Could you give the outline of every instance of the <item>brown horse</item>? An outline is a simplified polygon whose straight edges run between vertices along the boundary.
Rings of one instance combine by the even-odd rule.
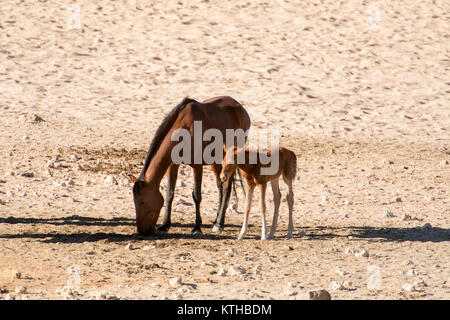
[[[234,149],[230,148],[227,153],[224,159],[221,175],[221,181],[225,182],[231,178],[238,167],[241,171],[246,183],[246,189],[245,212],[243,224],[238,239],[242,239],[247,229],[253,193],[256,185],[260,187],[260,209],[262,217],[262,231],[261,240],[272,239],[276,230],[281,199],[281,193],[279,187],[279,177],[282,176],[284,181],[288,187],[287,201],[289,210],[289,218],[287,239],[291,238],[293,230],[293,211],[294,197],[292,184],[296,174],[296,157],[295,153],[285,148],[280,147],[278,153],[276,161],[278,161],[278,170],[272,174],[262,174],[261,169],[264,167],[268,167],[272,164],[262,164],[258,159],[258,151],[254,151],[247,148]],[[266,212],[265,197],[266,188],[269,181],[274,195],[274,211],[272,224],[270,234],[266,238],[266,231],[265,210]],[[245,153],[244,157],[240,157],[239,153]],[[271,151],[268,151],[266,155],[271,156]],[[243,163],[239,163],[239,159],[243,159]],[[249,159],[255,159],[254,163]]]
[[[151,144],[141,173],[139,178],[129,175],[134,183],[133,193],[136,214],[137,232],[142,235],[152,235],[156,230],[156,223],[165,200],[159,190],[162,179],[167,172],[168,180],[168,187],[166,196],[167,204],[164,219],[157,231],[168,231],[171,225],[170,215],[179,166],[172,160],[172,151],[177,144],[172,138],[178,129],[186,129],[192,137],[190,147],[190,160],[203,155],[207,143],[200,138],[202,142],[198,145],[198,137],[194,137],[195,127],[194,122],[201,123],[202,135],[207,129],[219,130],[224,138],[227,134],[227,129],[240,130],[247,133],[251,122],[248,114],[241,104],[232,98],[224,96],[209,99],[201,103],[187,97],[171,111],[164,119],[157,130]],[[181,162],[192,166],[194,173],[194,189],[192,193],[196,211],[195,226],[191,233],[201,233],[201,226],[202,222],[200,214],[201,190],[202,174],[204,165],[211,165],[216,178],[216,182],[219,189],[219,206],[214,224],[214,229],[223,229],[224,225],[225,213],[229,200],[232,182],[220,183],[221,161],[207,164],[201,156],[200,161]],[[237,138],[233,140],[237,145],[241,144]],[[189,156],[188,152],[183,152],[182,157]],[[223,151],[227,149],[222,141]]]

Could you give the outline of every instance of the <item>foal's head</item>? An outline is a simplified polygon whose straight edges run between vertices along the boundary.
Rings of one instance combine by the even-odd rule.
[[[150,184],[142,180],[138,180],[134,177],[130,176],[130,177],[134,183],[133,190],[133,195],[136,213],[137,230],[140,235],[151,235],[155,233],[156,229],[156,224],[162,207],[164,203],[164,199],[160,191],[150,187]]]
[[[222,165],[222,170],[220,176],[220,180],[223,182],[227,181],[229,178],[235,171],[237,167],[237,155],[239,151],[237,150],[240,150],[235,148],[231,148],[226,151],[226,152]]]

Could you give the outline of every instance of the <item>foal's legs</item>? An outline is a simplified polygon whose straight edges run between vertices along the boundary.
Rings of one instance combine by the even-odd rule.
[[[268,239],[272,239],[273,238],[276,231],[279,213],[279,209],[281,201],[281,193],[279,187],[279,178],[277,178],[271,181],[271,185],[273,193],[274,205],[274,211],[272,223],[270,233],[268,237]]]
[[[265,215],[266,211],[265,196],[266,191],[267,183],[264,183],[259,185],[260,189],[260,196],[261,194],[260,201],[260,207],[262,222],[261,236],[261,240],[265,240],[267,239],[266,234],[266,222]]]
[[[248,181],[246,185],[246,197],[245,201],[244,218],[241,230],[239,235],[237,239],[239,240],[243,239],[243,237],[247,229],[248,225],[248,221],[249,215],[251,208],[252,199],[255,186],[254,184]]]
[[[293,228],[293,212],[294,196],[292,184],[292,180],[290,180],[284,179],[288,187],[288,194],[286,198],[287,200],[289,211],[289,215],[288,232],[286,238],[288,239],[292,238]]]
[[[162,224],[158,229],[158,231],[167,232],[171,225],[171,213],[172,205],[178,172],[179,165],[176,165],[172,163],[169,167],[167,171],[168,172],[167,176],[168,186],[166,193],[166,209]]]
[[[195,203],[196,216],[195,221],[195,225],[192,231],[192,234],[202,233],[201,228],[202,221],[200,213],[200,205],[202,198],[201,191],[202,177],[203,169],[202,165],[197,165],[199,166],[193,166],[194,174],[194,189],[192,193],[192,196]]]

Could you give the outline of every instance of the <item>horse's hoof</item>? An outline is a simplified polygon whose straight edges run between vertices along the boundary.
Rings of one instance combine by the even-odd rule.
[[[222,232],[223,230],[223,228],[219,226],[214,225],[212,229],[213,232]]]
[[[269,240],[274,239],[274,235],[269,235],[269,237],[268,235],[266,239]]]
[[[288,234],[286,237],[286,239],[291,239],[292,238],[292,234]]]
[[[160,233],[167,233],[170,227],[171,226],[165,225],[160,226],[158,229],[157,227],[157,232]]]
[[[199,229],[196,229],[192,230],[191,234],[195,236],[198,236],[203,235],[202,231]]]
[[[268,240],[268,238],[264,236],[264,238],[262,235],[261,240]]]

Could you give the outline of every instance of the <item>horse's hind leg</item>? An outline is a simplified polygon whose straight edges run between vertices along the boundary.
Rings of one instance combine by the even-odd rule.
[[[167,232],[169,229],[171,225],[171,214],[172,204],[174,196],[174,191],[175,189],[179,166],[174,164],[171,164],[168,169],[167,182],[168,180],[168,187],[166,193],[166,202],[167,200],[165,214],[163,218],[162,224],[158,229],[158,231],[163,232]]]
[[[276,231],[278,221],[280,202],[281,204],[281,193],[279,187],[279,179],[277,178],[271,181],[271,187],[273,192],[274,206],[274,211],[272,223],[270,233],[268,237],[268,239],[272,239],[273,238]]]
[[[201,229],[202,221],[200,211],[200,204],[202,199],[201,190],[202,179],[203,167],[201,165],[193,167],[194,171],[194,189],[192,193],[193,199],[195,203],[196,217],[195,221],[195,225],[192,231],[192,234],[200,234],[202,233]]]

